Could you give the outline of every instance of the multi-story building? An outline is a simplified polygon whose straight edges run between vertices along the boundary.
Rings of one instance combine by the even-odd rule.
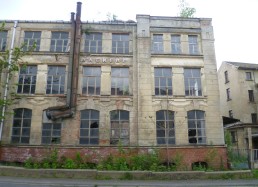
[[[4,34],[0,40],[7,40],[6,49],[10,47],[12,33],[16,30],[14,41],[16,47],[26,42],[26,48],[36,42],[36,49],[29,55],[22,58],[26,65],[20,68],[19,72],[12,78],[9,88],[18,83],[18,87],[14,90],[17,94],[7,111],[14,111],[14,115],[8,115],[3,126],[1,156],[1,160],[10,161],[23,161],[30,156],[40,157],[50,146],[54,146],[63,154],[71,154],[79,151],[84,154],[93,154],[97,152],[101,157],[117,150],[118,145],[123,145],[125,149],[134,147],[146,151],[156,148],[171,158],[177,153],[182,154],[184,162],[189,169],[192,163],[199,162],[206,162],[205,158],[211,149],[215,149],[218,153],[211,164],[218,168],[222,163],[226,167],[226,152],[224,143],[223,128],[219,108],[219,91],[215,55],[213,29],[209,18],[195,18],[161,17],[145,15],[136,15],[137,22],[108,21],[91,23],[75,21],[82,24],[75,26],[74,20],[61,22],[39,21],[19,21],[15,29],[12,22],[7,21]]]
[[[236,62],[232,62],[224,61],[218,71],[221,105],[221,113],[227,121],[224,127],[231,132],[233,144],[235,148],[258,149],[258,131],[257,114],[258,110],[257,106],[258,100],[258,64],[253,64]]]

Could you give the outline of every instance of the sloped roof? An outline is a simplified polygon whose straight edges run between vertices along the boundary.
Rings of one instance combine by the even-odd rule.
[[[258,70],[258,64],[245,63],[237,62],[232,62],[226,61],[226,63],[233,65],[237,67],[239,68],[237,69],[244,70]]]

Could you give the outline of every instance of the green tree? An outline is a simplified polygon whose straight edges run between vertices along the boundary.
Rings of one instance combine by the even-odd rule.
[[[23,48],[25,44],[23,44],[19,47],[14,47],[13,49],[7,50],[0,52],[0,86],[1,91],[0,104],[0,119],[1,123],[0,125],[2,125],[2,120],[5,115],[2,115],[4,111],[5,114],[7,112],[2,108],[11,104],[11,100],[10,97],[6,98],[4,98],[4,93],[7,88],[8,90],[9,84],[6,80],[10,80],[12,78],[13,74],[17,72],[19,69],[19,63],[27,64],[23,62],[22,57],[29,54],[29,53],[35,49],[35,42],[34,44],[28,51],[24,51]],[[3,22],[0,27],[0,32],[3,32],[5,29],[5,23]],[[9,93],[9,97],[14,95],[14,93]]]
[[[190,5],[185,1],[187,0],[180,0],[179,3],[179,7],[180,11],[179,15],[180,17],[189,18],[194,17],[195,11],[196,13],[196,9],[188,6]]]

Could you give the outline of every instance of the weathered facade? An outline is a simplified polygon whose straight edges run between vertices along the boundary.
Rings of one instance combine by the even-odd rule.
[[[1,154],[1,160],[10,161],[23,161],[30,156],[42,156],[48,148],[54,146],[64,154],[68,155],[78,151],[84,154],[95,154],[103,156],[115,151],[121,143],[125,149],[134,147],[147,151],[153,148],[158,148],[162,152],[166,151],[171,159],[175,153],[181,152],[184,156],[184,161],[189,169],[194,162],[204,162],[209,150],[215,148],[218,154],[212,164],[217,167],[222,163],[226,168],[226,153],[224,143],[223,130],[219,107],[219,91],[215,57],[213,29],[211,23],[211,19],[199,18],[160,17],[145,15],[137,15],[136,22],[102,22],[96,23],[82,22],[81,28],[82,34],[80,41],[79,66],[75,71],[78,76],[78,83],[76,104],[73,108],[72,117],[65,118],[49,119],[46,114],[51,107],[67,105],[71,89],[69,77],[71,57],[70,53],[73,48],[71,22],[51,22],[19,21],[16,30],[15,43],[16,47],[24,42],[37,41],[37,47],[32,54],[22,59],[27,62],[27,66],[22,69],[12,78],[10,88],[18,82],[18,86],[13,91],[18,93],[8,111],[14,111],[14,115],[8,115],[3,127]],[[6,26],[8,46],[9,47],[13,29],[13,23],[7,21]]]
[[[226,124],[224,128],[228,129],[231,133],[234,147],[242,149],[258,149],[258,137],[257,114],[257,105],[258,99],[257,95],[258,77],[258,65],[254,64],[235,62],[223,62],[218,72],[220,92],[221,106],[221,111],[222,115],[229,118],[238,119],[238,122],[234,122]]]

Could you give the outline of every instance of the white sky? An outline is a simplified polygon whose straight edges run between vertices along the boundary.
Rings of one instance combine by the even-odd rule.
[[[251,63],[258,63],[258,23],[257,18],[258,0],[186,0],[190,6],[196,8],[196,12],[195,17],[201,17],[212,18],[215,37],[215,47],[218,69],[222,61],[231,61]],[[126,20],[135,20],[137,14],[147,14],[153,16],[169,16],[173,17],[178,15],[179,10],[178,6],[179,0],[101,0],[81,0],[82,4],[82,21],[93,21],[107,20],[107,14],[109,13],[117,15],[117,19]],[[71,12],[76,12],[76,2],[80,0],[0,0],[0,20],[62,20],[69,21]]]

